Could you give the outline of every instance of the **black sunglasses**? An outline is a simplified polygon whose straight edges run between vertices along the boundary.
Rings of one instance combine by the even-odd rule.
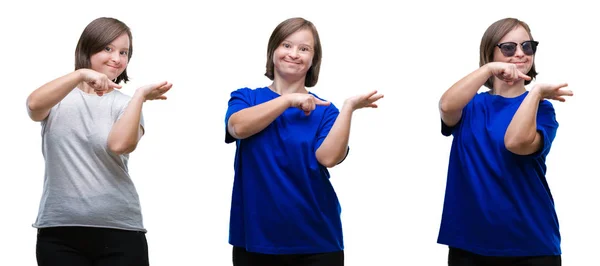
[[[504,42],[506,43],[502,43],[495,45],[500,48],[500,50],[505,57],[510,57],[514,56],[517,50],[517,46],[518,44],[514,42]],[[529,40],[531,41],[527,41],[520,43],[521,47],[524,54],[530,56],[535,54],[538,46],[539,42]]]

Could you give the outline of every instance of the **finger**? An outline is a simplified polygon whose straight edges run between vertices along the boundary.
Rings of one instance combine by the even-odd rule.
[[[156,83],[152,86],[155,88],[160,88],[168,84],[168,82],[166,81],[161,81],[163,82]]]
[[[520,76],[519,75],[520,72],[516,67],[514,68],[513,69],[511,77],[513,81],[517,81],[520,80]]]
[[[377,90],[374,90],[364,95],[363,96],[362,98],[364,99],[368,99],[377,93]]]
[[[520,71],[518,71],[518,74],[519,78],[526,80],[531,80],[531,77],[525,74]]]
[[[558,91],[560,96],[573,96],[573,92],[570,90],[560,90]]]
[[[561,102],[565,102],[567,100],[565,98],[560,96],[557,96],[552,99],[557,100]]]
[[[309,116],[311,112],[312,111],[304,111],[304,114],[307,116]]]
[[[378,105],[374,103],[372,103],[367,105],[366,106],[366,107],[377,108],[378,108]]]
[[[122,87],[121,85],[114,83],[116,82],[110,81],[109,82],[109,86],[113,87],[111,88],[121,89]]]
[[[326,106],[330,105],[330,102],[328,101],[324,101],[320,99],[313,96],[314,100],[314,103],[317,105]]]
[[[373,96],[372,96],[368,99],[371,103],[375,102],[380,99],[384,97],[384,95],[382,94],[378,94]]]
[[[557,85],[556,84],[555,89],[558,89],[563,88],[568,86],[568,83],[562,83]]]

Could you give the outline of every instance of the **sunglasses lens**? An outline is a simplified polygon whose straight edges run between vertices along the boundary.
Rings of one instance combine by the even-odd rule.
[[[514,43],[504,43],[500,45],[500,49],[503,55],[507,57],[513,57],[516,51],[516,44]]]
[[[522,48],[524,53],[525,54],[529,56],[533,55],[534,54],[536,49],[535,45],[536,44],[531,41],[527,41],[522,44]]]

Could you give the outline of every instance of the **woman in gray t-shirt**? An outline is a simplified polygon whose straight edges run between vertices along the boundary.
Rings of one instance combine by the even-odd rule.
[[[129,27],[121,21],[111,18],[98,18],[90,23],[83,31],[75,51],[75,71],[51,81],[32,92],[27,99],[27,111],[32,120],[42,122],[42,151],[45,161],[44,185],[37,218],[33,226],[38,228],[36,251],[38,265],[148,265],[148,251],[138,194],[128,172],[128,154],[133,152],[144,133],[142,106],[146,100],[167,99],[164,95],[173,85],[167,82],[152,84],[138,88],[132,97],[115,90],[128,81],[127,67],[132,55],[132,36]]]

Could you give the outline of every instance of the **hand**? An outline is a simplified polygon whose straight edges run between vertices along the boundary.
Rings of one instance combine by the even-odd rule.
[[[97,95],[101,96],[107,91],[112,88],[120,89],[122,86],[115,83],[111,80],[104,74],[90,69],[81,69],[82,77],[84,82],[88,84],[94,90]]]
[[[303,110],[306,116],[308,116],[315,109],[317,105],[326,106],[330,105],[330,102],[321,100],[317,98],[311,94],[307,93],[294,93],[289,95],[291,98],[291,106]]]
[[[557,100],[561,102],[565,102],[565,98],[562,96],[573,96],[573,92],[570,90],[566,90],[560,89],[568,86],[569,85],[566,83],[556,85],[548,84],[537,84],[532,88],[532,92],[539,93],[542,98],[545,99]]]
[[[532,78],[523,73],[517,68],[516,64],[500,62],[493,62],[488,64],[489,69],[490,68],[492,75],[505,82],[509,85],[513,85],[515,81],[516,82],[522,80],[530,80]]]
[[[373,91],[366,94],[358,95],[349,98],[345,101],[344,105],[348,104],[352,109],[353,110],[355,110],[367,107],[373,108],[377,108],[378,106],[374,103],[385,96],[382,94],[377,94],[376,90]]]
[[[165,81],[162,82],[153,84],[146,85],[137,89],[136,93],[139,93],[144,99],[144,101],[149,100],[166,100],[167,98],[164,94],[172,88],[172,84]]]

